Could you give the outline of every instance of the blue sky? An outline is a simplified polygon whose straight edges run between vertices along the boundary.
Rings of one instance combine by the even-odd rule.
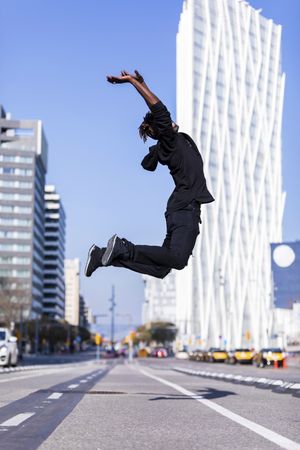
[[[0,103],[16,118],[42,119],[49,144],[49,163],[47,181],[56,184],[57,189],[62,196],[67,216],[67,257],[80,257],[83,271],[88,248],[93,242],[104,246],[111,234],[116,233],[136,243],[157,244],[162,242],[165,231],[164,212],[167,199],[172,189],[172,181],[166,169],[161,166],[154,174],[142,170],[140,162],[148,149],[138,137],[137,128],[148,108],[130,85],[112,86],[106,82],[106,74],[117,74],[123,68],[128,70],[139,69],[152,89],[167,105],[175,118],[176,61],[175,57],[176,33],[183,0],[117,0],[113,1],[95,0],[64,0],[60,2],[49,0],[0,0],[0,46],[1,50],[0,71]],[[300,239],[300,211],[298,198],[300,191],[298,136],[300,110],[298,44],[300,40],[300,2],[296,0],[250,0],[252,6],[263,9],[263,15],[283,25],[282,51],[283,55],[283,70],[287,73],[283,128],[283,178],[287,199],[284,222],[284,239],[289,240]],[[135,322],[139,322],[143,297],[143,283],[139,275],[122,269],[108,268],[97,271],[91,279],[81,278],[82,292],[95,313],[106,313],[112,282],[116,287],[117,313],[132,313]]]

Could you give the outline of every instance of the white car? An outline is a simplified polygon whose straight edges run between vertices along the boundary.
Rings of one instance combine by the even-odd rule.
[[[189,355],[187,351],[181,350],[183,351],[178,351],[175,356],[178,359],[189,359]]]
[[[17,338],[11,335],[9,329],[5,328],[0,328],[0,366],[16,366],[18,362],[18,355]]]

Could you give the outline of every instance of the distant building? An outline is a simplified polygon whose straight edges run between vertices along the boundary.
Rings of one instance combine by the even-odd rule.
[[[176,324],[176,303],[175,274],[174,270],[162,280],[146,275],[143,278],[145,284],[144,291],[145,301],[144,299],[142,318],[143,323],[155,321],[168,321]]]
[[[84,311],[86,327],[89,329],[93,323],[93,318],[92,311],[91,307],[87,306],[85,306]]]
[[[79,324],[80,326],[85,328],[87,327],[86,316],[85,311],[86,307],[84,298],[82,294],[80,294],[80,299],[79,316]]]
[[[65,320],[70,324],[75,326],[79,326],[80,300],[80,261],[77,257],[76,259],[66,259],[65,262]]]
[[[294,242],[284,242],[280,244],[271,244],[272,256],[272,267],[274,291],[274,305],[278,308],[287,308],[292,309],[295,302],[300,302],[300,241]]]
[[[298,351],[300,350],[300,302],[298,303],[293,303],[292,309],[286,308],[274,308],[273,313],[273,324],[270,339],[273,346],[279,346],[289,350],[293,350],[294,349]]]
[[[274,302],[273,321],[271,337],[275,345],[292,348],[296,346],[298,351],[300,347],[300,241],[294,242],[284,242],[280,244],[271,244],[273,282],[273,296]]]
[[[64,270],[65,248],[65,214],[60,195],[56,191],[55,186],[51,185],[46,185],[44,194],[45,206],[45,240],[44,244],[45,248],[44,257],[44,283],[43,306],[43,314],[56,319],[63,319],[65,315],[65,287]]]
[[[22,297],[18,296],[18,300],[22,305],[23,317],[33,319],[41,316],[43,305],[44,234],[44,194],[45,176],[47,169],[47,144],[41,120],[13,120],[0,106],[0,278],[7,280],[12,290],[16,289],[25,293]]]

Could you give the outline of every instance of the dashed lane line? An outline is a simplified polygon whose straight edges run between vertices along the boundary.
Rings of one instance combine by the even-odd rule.
[[[60,398],[63,394],[58,392],[54,392],[54,394],[53,392],[50,396],[46,397],[50,400],[55,400]]]
[[[68,389],[74,389],[78,387],[80,385],[78,384],[72,384],[68,386]]]
[[[266,439],[283,448],[289,450],[300,450],[300,444],[297,443],[269,429],[247,419],[215,403],[210,400],[202,398],[194,393],[176,384],[162,378],[156,376],[143,369],[138,369],[142,374],[159,382],[168,386],[189,397],[194,399],[218,413],[261,436]]]
[[[27,413],[21,413],[16,415],[11,418],[0,424],[1,427],[15,427],[19,425],[26,420],[36,414],[34,413],[36,412],[31,412]]]

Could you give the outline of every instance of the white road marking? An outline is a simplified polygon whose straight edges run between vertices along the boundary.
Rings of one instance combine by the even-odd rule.
[[[44,370],[42,372],[20,375],[22,376],[9,377],[5,379],[4,380],[0,379],[0,383],[4,383],[8,382],[21,380],[31,378],[48,375],[59,372],[61,373],[62,372],[70,371],[70,368],[56,368],[58,369],[46,370],[48,371]]]
[[[52,400],[53,399],[58,399],[64,394],[57,392],[52,393],[50,396],[47,397],[47,398]]]
[[[87,383],[87,380],[80,380],[80,383]]]
[[[174,389],[178,391],[187,396],[192,398],[213,410],[233,421],[247,428],[266,439],[283,448],[289,450],[300,450],[300,444],[285,437],[262,426],[243,417],[223,407],[218,404],[206,399],[204,399],[192,392],[176,384],[151,374],[143,369],[139,369],[140,372],[146,376],[153,379]]]
[[[23,422],[34,415],[36,413],[34,412],[32,413],[21,413],[11,418],[0,424],[0,426],[8,427],[12,427],[20,425]]]
[[[80,385],[78,384],[72,384],[68,386],[68,389],[73,389],[78,387]]]

